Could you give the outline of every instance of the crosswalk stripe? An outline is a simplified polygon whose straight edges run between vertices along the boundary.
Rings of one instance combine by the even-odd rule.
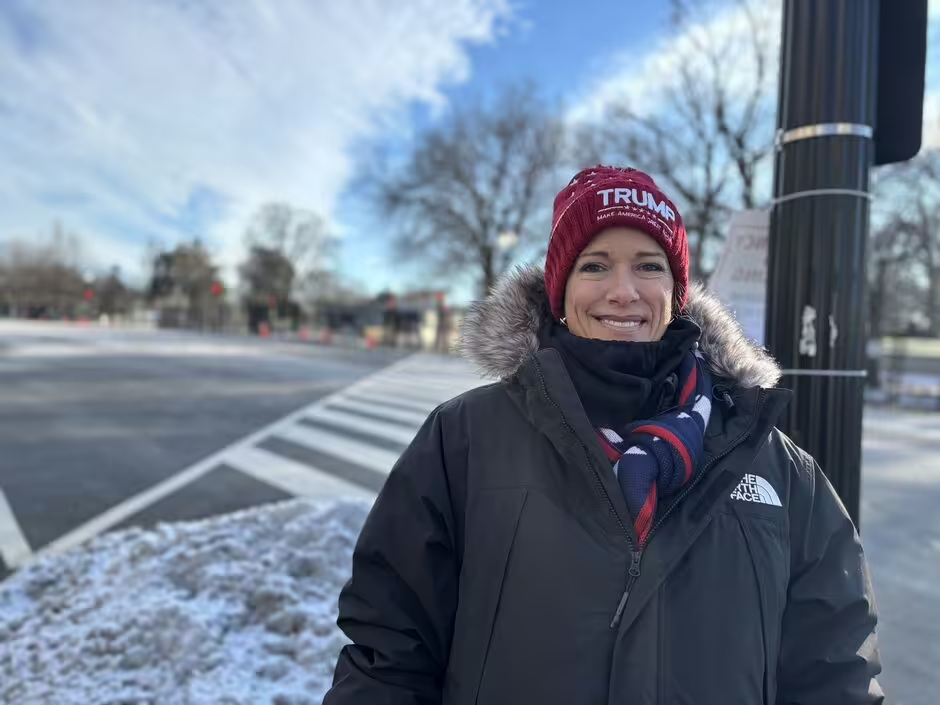
[[[326,407],[329,411],[339,411],[357,417],[360,424],[366,424],[375,421],[392,426],[397,426],[408,431],[415,431],[424,421],[427,416],[420,413],[414,413],[402,418],[402,413],[408,413],[399,411],[396,415],[394,410],[384,408],[373,404],[362,403],[350,405],[348,402],[338,401]]]
[[[0,557],[9,568],[16,568],[28,561],[32,555],[32,551],[8,502],[4,493],[0,489]]]
[[[459,388],[459,385],[432,386],[421,384],[407,377],[402,377],[398,375],[383,375],[383,376],[372,379],[367,387],[376,387],[394,389],[404,388],[410,390],[419,395],[429,396],[439,396],[448,393],[450,387]]]
[[[345,492],[345,487],[362,485],[365,492],[377,491],[401,453],[374,445],[378,438],[405,446],[436,406],[482,383],[464,363],[447,358],[413,354],[244,437],[191,466],[112,507],[33,553],[17,527],[11,531],[9,507],[0,507],[0,557],[5,563],[30,561],[36,557],[67,550],[121,523],[144,509],[187,486],[228,461],[232,468],[294,494],[330,494],[329,486]],[[334,426],[335,432],[308,426],[303,421],[307,418]],[[362,439],[372,435],[373,445]],[[353,428],[361,438],[351,438]]]
[[[479,379],[474,382],[469,379],[466,381],[452,377],[436,377],[419,373],[410,373],[404,374],[399,372],[384,378],[391,381],[401,382],[434,390],[440,390],[467,389],[473,386],[479,386]]]
[[[346,459],[373,470],[387,474],[391,471],[400,454],[378,449],[359,442],[349,440],[335,434],[297,425],[277,430],[273,435],[310,448],[341,458]]]
[[[351,461],[275,436],[271,436],[256,446],[262,449],[310,467],[315,468],[333,476],[377,493],[382,489],[388,474],[384,472],[380,472]]]
[[[332,405],[328,409],[314,409],[304,417],[314,419],[339,426],[347,426],[353,430],[366,433],[395,441],[405,445],[410,443],[418,429],[420,425],[416,424],[411,428],[372,420],[367,421],[362,417],[342,411]]]
[[[357,426],[314,418],[306,417],[298,421],[303,428],[310,428],[339,436],[354,441],[360,442],[370,447],[374,447],[396,453],[402,453],[408,444],[398,440],[392,439],[385,436],[370,433]]]
[[[451,390],[433,390],[419,389],[406,381],[400,381],[386,378],[378,380],[374,380],[367,386],[363,386],[361,390],[375,390],[383,393],[400,394],[408,398],[424,402],[439,404],[452,398],[466,390],[455,388]]]
[[[438,368],[414,365],[412,366],[404,366],[395,370],[393,374],[405,376],[412,375],[431,380],[458,382],[467,382],[468,384],[479,385],[485,383],[483,379],[475,374],[467,368],[456,368],[452,370],[442,370]]]
[[[257,447],[245,447],[233,451],[226,455],[224,463],[258,480],[294,495],[313,498],[322,497],[341,497],[345,496],[374,499],[376,494],[364,488],[335,477],[323,471],[281,456]]]
[[[449,380],[456,383],[461,383],[466,382],[467,384],[478,385],[486,383],[484,379],[464,369],[451,371],[440,371],[433,368],[416,367],[411,368],[407,367],[396,370],[395,373],[402,375],[413,375],[435,380]]]
[[[34,557],[62,552],[82,543],[116,525],[155,503],[194,482],[214,469],[231,453],[240,448],[254,446],[269,438],[296,428],[296,422],[312,409],[326,406],[342,393],[351,393],[363,388],[375,378],[392,373],[399,368],[413,364],[410,358],[403,358],[383,370],[361,379],[344,389],[320,399],[312,404],[250,434],[176,474],[125,500],[89,520],[35,552]],[[353,455],[346,455],[351,461],[364,466],[368,462],[375,464],[376,457],[371,454],[362,458]],[[383,461],[398,457],[393,454],[381,454]],[[386,467],[379,471],[387,475],[395,460]]]
[[[426,417],[438,404],[424,402],[412,401],[399,396],[381,394],[374,392],[359,391],[341,395],[340,399],[345,403],[354,402],[352,403],[370,405],[374,403],[386,407],[390,407],[403,412],[420,415]]]
[[[409,412],[389,409],[366,403],[358,402],[351,399],[339,399],[326,408],[331,411],[335,410],[358,416],[361,423],[368,419],[380,422],[384,421],[391,424],[417,430],[425,421],[431,409],[426,412]]]
[[[470,363],[461,358],[449,358],[446,360],[438,361],[417,357],[408,360],[407,363],[400,366],[399,370],[405,370],[418,369],[430,371],[438,371],[444,374],[455,374],[473,375],[474,372]]]

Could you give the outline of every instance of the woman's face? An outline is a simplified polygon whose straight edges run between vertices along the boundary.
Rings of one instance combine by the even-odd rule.
[[[672,318],[674,281],[665,252],[653,238],[638,229],[626,227],[613,227],[602,231],[581,252],[568,277],[565,295],[565,313],[569,330],[580,337],[599,340],[656,341],[661,339]]]

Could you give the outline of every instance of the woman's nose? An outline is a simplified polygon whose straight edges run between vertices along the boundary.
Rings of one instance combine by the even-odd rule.
[[[635,302],[639,299],[638,289],[636,279],[632,272],[617,272],[611,280],[611,285],[607,293],[608,302],[624,304]]]

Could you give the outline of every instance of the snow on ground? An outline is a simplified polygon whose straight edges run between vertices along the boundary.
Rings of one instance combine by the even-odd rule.
[[[150,531],[135,529],[107,534],[67,554],[43,558],[0,583],[0,704],[20,705],[317,705],[328,688],[338,653],[346,639],[335,625],[337,596],[349,574],[352,549],[370,505],[365,502],[296,500],[196,522],[161,525]]]

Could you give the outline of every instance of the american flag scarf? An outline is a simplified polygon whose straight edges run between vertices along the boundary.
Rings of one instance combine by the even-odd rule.
[[[679,374],[680,393],[677,406],[651,420],[637,421],[626,428],[623,437],[611,429],[599,428],[597,432],[603,446],[613,465],[613,469],[626,500],[641,547],[645,545],[654,521],[658,498],[677,491],[691,480],[700,464],[704,443],[704,436],[711,412],[711,383],[702,358],[698,353],[691,352],[683,359]]]

